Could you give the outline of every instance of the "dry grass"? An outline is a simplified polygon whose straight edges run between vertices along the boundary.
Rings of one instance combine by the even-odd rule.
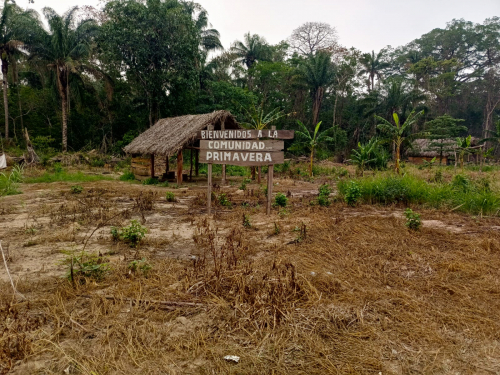
[[[381,211],[371,207],[351,208],[339,203],[327,208],[309,205],[306,198],[291,198],[286,211],[268,218],[259,204],[262,194],[230,195],[234,208],[216,207],[216,219],[209,221],[193,213],[202,212],[203,194],[191,194],[189,209],[182,203],[165,206],[151,188],[122,185],[81,196],[58,195],[60,200],[34,214],[39,228],[80,224],[85,230],[73,239],[79,247],[94,227],[101,225],[105,231],[113,215],[124,212],[143,219],[146,226],[152,226],[156,217],[166,210],[170,216],[160,217],[166,230],[175,222],[190,227],[195,250],[191,259],[185,260],[161,256],[165,247],[175,246],[176,238],[150,237],[137,249],[115,246],[107,236],[88,244],[89,251],[98,245],[111,253],[113,271],[102,281],[90,281],[73,287],[67,280],[57,277],[23,278],[18,284],[18,290],[29,298],[29,302],[16,302],[8,292],[1,294],[0,305],[0,373],[27,374],[177,374],[202,374],[225,373],[250,374],[487,374],[500,372],[500,235],[498,218],[475,219],[464,215],[429,210],[420,212],[423,219],[442,222],[441,228],[425,224],[419,232],[408,231],[397,209]],[[153,268],[148,273],[132,272],[129,265],[134,260],[145,259]],[[222,358],[227,354],[241,356],[240,364],[228,363]],[[243,212],[250,216],[252,228],[244,228],[241,220]],[[26,234],[10,232],[14,236],[26,241]],[[274,223],[279,223],[280,233],[274,233]],[[284,190],[294,188],[293,184],[285,184]],[[2,290],[8,291],[8,283],[2,283]],[[108,186],[101,182],[95,188]]]

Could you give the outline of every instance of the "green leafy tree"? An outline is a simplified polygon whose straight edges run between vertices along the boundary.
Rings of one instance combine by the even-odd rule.
[[[106,3],[104,10],[106,20],[102,26],[99,39],[104,51],[100,56],[119,80],[123,74],[134,90],[137,98],[147,107],[150,127],[165,113],[180,115],[188,112],[194,107],[199,80],[199,70],[202,60],[201,49],[218,47],[215,38],[206,38],[205,19],[193,19],[193,12],[180,1],[174,0],[167,1],[153,0],[138,1],[132,0],[114,0]],[[210,32],[212,37],[216,36],[214,32]]]
[[[271,56],[271,50],[266,40],[262,37],[256,34],[248,33],[244,35],[244,41],[235,41],[231,47],[231,51],[236,57],[236,61],[247,67],[247,69],[251,69],[254,64],[259,61],[269,61]]]
[[[62,150],[67,152],[68,144],[67,131],[68,125],[69,91],[70,77],[74,75],[89,74],[101,78],[106,77],[96,66],[91,63],[92,42],[98,30],[95,20],[89,19],[77,22],[77,13],[78,7],[73,7],[62,16],[58,14],[51,8],[45,7],[43,12],[49,26],[49,30],[39,29],[39,35],[36,41],[29,47],[31,60],[45,66],[54,74],[58,93],[61,100],[62,120]]]
[[[411,129],[411,126],[419,119],[417,118],[425,112],[423,111],[417,112],[413,111],[411,113],[403,124],[401,124],[398,114],[394,112],[393,114],[394,124],[379,116],[376,116],[376,119],[382,124],[378,124],[377,127],[380,131],[386,134],[388,138],[392,141],[395,147],[395,169],[396,173],[400,174],[400,156],[401,146],[406,138],[412,138],[416,136],[416,134],[410,136],[406,135],[408,129]]]
[[[305,125],[300,121],[296,121],[299,125],[301,130],[295,131],[295,138],[296,140],[292,146],[288,150],[297,151],[305,149],[310,150],[310,163],[309,176],[312,177],[313,173],[313,169],[314,153],[317,148],[323,145],[327,142],[332,142],[334,141],[330,136],[332,128],[322,132],[318,132],[322,123],[320,122],[316,124],[314,132],[311,134]]]
[[[384,50],[380,50],[376,55],[374,51],[370,53],[364,53],[360,60],[363,68],[359,73],[361,75],[368,75],[368,87],[370,91],[373,91],[375,87],[374,88],[375,77],[380,81],[382,80],[382,71],[389,66],[388,64],[382,60],[384,56]]]
[[[14,63],[18,56],[22,54],[22,48],[25,38],[33,28],[29,27],[33,24],[37,25],[37,20],[33,11],[24,11],[11,0],[4,0],[3,6],[1,10],[0,19],[0,56],[2,67],[2,81],[5,121],[5,138],[9,139],[9,114],[8,91],[8,80],[9,66]]]
[[[331,60],[331,54],[324,51],[319,51],[319,52],[302,60],[299,66],[302,79],[310,91],[311,97],[313,102],[312,111],[312,120],[313,124],[318,123],[319,115],[326,89],[333,83],[334,75],[334,66]]]
[[[467,131],[467,127],[459,124],[465,120],[461,119],[456,119],[446,114],[426,123],[425,129],[428,134],[430,141],[428,148],[429,151],[434,151],[438,152],[440,165],[442,162],[443,154],[454,150],[457,143],[453,140],[462,133]]]

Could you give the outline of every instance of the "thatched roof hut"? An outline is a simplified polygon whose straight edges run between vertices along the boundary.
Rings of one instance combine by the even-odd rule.
[[[132,170],[136,176],[148,176],[155,177],[155,155],[164,157],[165,161],[165,174],[162,176],[166,179],[173,178],[174,171],[169,171],[169,157],[177,153],[177,169],[175,173],[177,177],[177,183],[180,184],[183,180],[183,160],[182,149],[191,149],[190,168],[189,174],[192,179],[193,165],[193,149],[196,155],[195,166],[195,173],[198,177],[199,149],[199,142],[197,139],[198,132],[205,129],[210,125],[214,127],[213,130],[234,129],[241,129],[236,120],[230,112],[222,110],[211,113],[199,115],[187,115],[178,117],[161,119],[155,124],[137,137],[128,145],[123,150],[128,154],[142,155],[149,154],[151,159],[146,159],[137,157],[132,159]],[[225,179],[225,168],[223,165],[223,182]]]
[[[188,115],[177,117],[160,119],[157,123],[134,139],[131,143],[124,148],[124,151],[129,154],[147,154],[167,156],[173,155],[184,148],[187,145],[193,143],[196,139],[198,131],[206,129],[210,125],[214,125],[214,130],[229,129],[239,129],[240,127],[231,113],[227,111],[222,110],[211,113],[198,115]]]

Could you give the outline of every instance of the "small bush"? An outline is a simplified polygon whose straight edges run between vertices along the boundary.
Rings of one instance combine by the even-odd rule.
[[[245,181],[243,181],[239,188],[241,190],[246,190],[247,188],[247,183],[246,185]]]
[[[409,208],[405,209],[406,224],[405,224],[409,229],[414,230],[419,230],[421,226],[421,222],[420,215],[414,212]]]
[[[225,193],[221,193],[217,198],[219,205],[226,207],[230,207],[232,206],[231,202]]]
[[[174,202],[176,201],[175,194],[172,192],[166,192],[166,198],[167,202]]]
[[[274,201],[275,206],[281,207],[285,207],[287,206],[288,198],[282,193],[277,193],[275,197],[275,203]]]
[[[53,166],[53,170],[55,174],[59,174],[63,172],[64,170],[60,163],[55,163]]]
[[[349,174],[348,170],[342,167],[337,170],[337,175],[340,177],[345,177],[349,176]]]
[[[145,185],[157,185],[159,184],[159,180],[157,178],[149,177],[144,180],[143,180],[142,184]]]
[[[84,252],[76,256],[72,253],[67,253],[68,257],[62,261],[69,266],[66,276],[71,282],[76,282],[83,284],[89,279],[100,281],[109,273],[110,269],[109,263],[100,255],[99,255]]]
[[[330,198],[331,190],[330,186],[328,184],[324,184],[319,187],[318,205],[323,206],[330,206],[331,202]]]
[[[75,185],[70,187],[70,190],[72,194],[79,194],[83,192],[83,187],[79,185]]]
[[[129,226],[120,228],[114,227],[111,228],[111,235],[115,241],[122,241],[128,243],[132,247],[136,247],[139,243],[145,236],[147,232],[147,228],[140,225],[136,220],[132,220]]]
[[[91,159],[90,164],[93,167],[104,167],[106,161],[100,158],[96,157]]]
[[[345,192],[344,197],[346,203],[351,206],[355,206],[361,196],[361,190],[358,184],[354,181],[350,181],[350,182],[346,188]]]
[[[242,223],[243,227],[247,228],[251,228],[251,224],[249,215],[247,214],[243,214],[243,221]]]
[[[15,166],[11,172],[8,176],[4,173],[0,173],[0,196],[12,195],[21,194],[21,192],[19,189],[19,183],[23,181],[23,175],[24,171],[21,166]]]
[[[133,181],[135,180],[135,176],[133,172],[129,170],[127,170],[121,175],[119,179],[122,181]]]
[[[132,261],[128,264],[129,273],[137,274],[138,273],[142,273],[143,276],[147,277],[149,272],[152,268],[152,267],[147,261],[144,257],[140,260],[136,260]]]

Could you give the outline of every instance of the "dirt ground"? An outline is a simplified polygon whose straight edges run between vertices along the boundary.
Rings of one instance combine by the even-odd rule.
[[[82,183],[83,193],[73,194],[68,183],[22,185],[23,194],[0,199],[0,237],[17,290],[26,298],[14,297],[4,267],[0,273],[0,374],[432,374],[500,374],[500,218],[475,218],[456,213],[414,208],[423,216],[422,230],[412,232],[404,226],[403,207],[347,206],[339,201],[326,208],[314,204],[320,181],[313,183],[276,177],[275,189],[289,196],[287,208],[274,208],[271,216],[265,215],[265,195],[257,184],[248,184],[246,192],[238,189],[242,179],[233,177],[229,185],[215,190],[216,196],[225,193],[232,206],[215,205],[215,214],[206,218],[206,191],[202,181],[179,189],[139,185],[116,181]],[[72,284],[68,279],[69,259],[82,253],[99,255],[99,261],[110,266],[101,279],[81,279]],[[137,248],[111,238],[111,227],[125,226],[135,219],[149,231]],[[165,192],[174,192],[177,202],[166,202]],[[134,268],[133,264],[147,264],[149,269]],[[223,358],[228,355],[238,356],[239,362]]]

